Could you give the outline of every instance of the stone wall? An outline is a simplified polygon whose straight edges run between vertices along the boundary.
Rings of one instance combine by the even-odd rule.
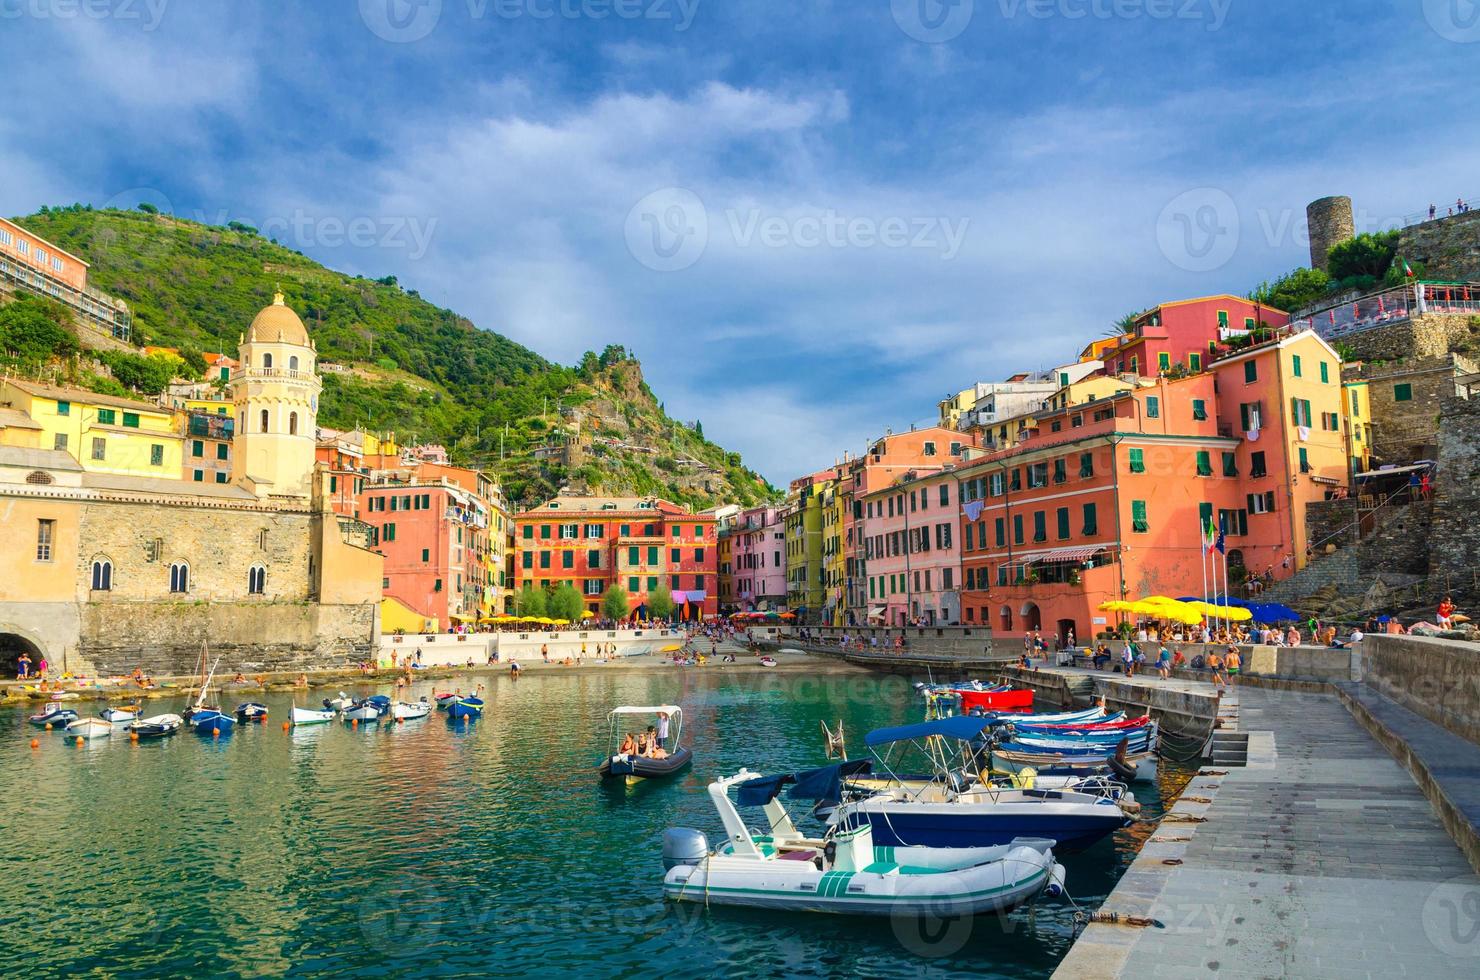
[[[1444,402],[1439,440],[1432,539],[1430,545],[1430,570],[1433,575],[1468,573],[1480,564],[1480,398],[1470,400],[1451,398]]]
[[[1480,646],[1463,642],[1421,637],[1382,634],[1367,637],[1362,643],[1363,679],[1368,686],[1412,711],[1472,742],[1480,744]]]
[[[1355,365],[1346,373],[1367,381],[1371,409],[1373,464],[1405,464],[1418,459],[1433,459],[1437,450],[1438,419],[1443,402],[1455,394],[1455,375],[1476,370],[1478,365],[1464,356],[1446,353],[1436,356],[1417,356]],[[1398,401],[1398,388],[1405,385],[1411,397]]]
[[[1403,230],[1397,253],[1412,262],[1423,264],[1425,278],[1462,281],[1480,280],[1480,211],[1473,211],[1422,223]],[[1447,205],[1439,208],[1442,216]]]
[[[1327,269],[1329,248],[1356,236],[1352,200],[1346,196],[1333,196],[1320,199],[1309,204],[1307,208],[1307,216],[1310,245],[1311,267],[1323,270]]]
[[[191,674],[205,642],[212,657],[220,656],[223,672],[291,671],[330,666],[375,658],[373,642],[378,616],[375,606],[330,606],[304,602],[172,602],[158,600],[143,602],[88,602],[80,605],[80,656],[97,676],[127,673],[138,667],[155,676]]]
[[[1390,361],[1416,357],[1422,358],[1441,357],[1453,351],[1462,353],[1475,350],[1480,330],[1475,324],[1476,318],[1466,315],[1429,313],[1389,325],[1349,334],[1335,342],[1348,351],[1347,361]]]

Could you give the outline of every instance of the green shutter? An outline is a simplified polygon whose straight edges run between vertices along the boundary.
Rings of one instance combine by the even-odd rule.
[[[1296,377],[1302,377],[1302,368],[1301,357],[1298,355],[1292,355],[1292,365],[1293,375]]]
[[[1081,454],[1079,474],[1081,478],[1088,478],[1093,477],[1094,473],[1093,460],[1093,453],[1087,452]]]
[[[1223,472],[1224,477],[1234,477],[1238,475],[1236,452],[1222,452]]]
[[[1170,370],[1171,364],[1170,354],[1162,351],[1158,356],[1159,369],[1164,372]]]
[[[1024,524],[1022,514],[1013,515],[1014,535],[1014,542],[1019,545],[1024,543]]]
[[[1394,401],[1408,401],[1412,400],[1412,385],[1407,383],[1402,384],[1396,384],[1394,387]]]
[[[1066,540],[1071,537],[1070,524],[1070,513],[1067,507],[1057,509],[1057,535],[1059,540]]]
[[[1063,483],[1067,481],[1066,458],[1059,458],[1054,460],[1054,483]]]
[[[1038,511],[1033,514],[1034,528],[1034,542],[1042,542],[1047,540],[1046,523],[1046,513],[1043,511]]]
[[[1247,384],[1257,380],[1257,363],[1252,359],[1245,362],[1244,369],[1245,380]]]
[[[1084,524],[1083,531],[1083,535],[1094,535],[1098,533],[1097,522],[1097,511],[1095,503],[1088,503],[1083,505],[1083,520]]]
[[[1193,419],[1199,421],[1204,421],[1208,419],[1205,400],[1201,399],[1195,399],[1192,401],[1193,411]]]
[[[1003,547],[1006,543],[1006,531],[1004,518],[997,518],[995,522],[995,528],[996,546]]]
[[[1131,448],[1129,451],[1129,460],[1130,472],[1135,473],[1145,473],[1145,467],[1143,450],[1138,448]]]
[[[1210,451],[1197,451],[1196,456],[1196,468],[1198,476],[1211,476],[1213,472],[1210,460]]]
[[[1321,361],[1319,364],[1319,369],[1320,379],[1322,383],[1329,383],[1329,374],[1327,362]]]
[[[1147,505],[1145,501],[1133,500],[1132,505],[1133,531],[1137,533],[1149,533],[1149,522],[1147,514]]]
[[[1213,504],[1206,502],[1199,503],[1199,525],[1201,529],[1206,529],[1213,515]]]

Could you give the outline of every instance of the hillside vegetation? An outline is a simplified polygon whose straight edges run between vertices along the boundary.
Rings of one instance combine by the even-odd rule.
[[[751,505],[777,493],[733,454],[703,438],[701,426],[671,420],[642,379],[640,364],[618,344],[586,355],[577,367],[562,366],[450,310],[439,308],[391,278],[373,281],[337,273],[241,224],[220,228],[156,213],[70,206],[12,220],[91,263],[91,285],[127,301],[134,313],[134,343],[178,348],[188,364],[204,350],[235,355],[238,337],[279,287],[308,327],[322,360],[348,367],[347,373],[326,373],[319,422],[326,427],[394,431],[402,441],[442,442],[457,462],[485,467],[500,477],[512,502],[537,502],[567,485],[578,491],[655,494],[700,508],[724,501]],[[101,354],[108,375],[90,386],[113,390],[146,357]],[[32,362],[45,343],[32,306],[26,310],[25,351],[6,343],[8,359]],[[126,385],[148,395],[152,380]],[[73,345],[61,341],[54,353],[64,357]]]

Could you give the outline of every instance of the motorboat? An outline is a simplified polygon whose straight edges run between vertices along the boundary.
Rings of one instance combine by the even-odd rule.
[[[674,705],[649,706],[620,706],[609,712],[609,737],[607,754],[599,765],[599,771],[603,779],[624,779],[629,785],[644,779],[670,776],[682,770],[692,762],[691,750],[681,744],[682,724],[682,709]],[[656,751],[661,755],[621,752],[619,724],[623,718],[635,717],[658,719],[651,727],[655,733],[666,724],[671,726],[671,734]]]
[[[427,717],[433,709],[427,700],[423,699],[415,702],[409,702],[399,701],[392,704],[390,712],[392,718],[397,721],[405,721],[421,719]]]
[[[485,704],[483,700],[473,695],[456,697],[446,708],[449,720],[475,719],[481,717]]]
[[[150,739],[161,738],[175,734],[183,728],[185,722],[181,715],[170,713],[140,719],[124,725],[125,730],[141,739]]]
[[[361,701],[353,704],[342,711],[342,717],[347,722],[359,722],[366,723],[379,720],[382,713],[378,705],[365,701]]]
[[[827,820],[842,831],[870,823],[876,843],[887,846],[986,847],[1007,844],[1021,836],[1051,837],[1060,852],[1081,851],[1128,824],[1131,818],[1115,793],[983,782],[977,775],[993,759],[986,718],[957,716],[870,732],[865,739],[883,771],[893,778],[845,793]],[[900,747],[917,749],[929,763],[930,778],[896,776],[891,755]]]
[[[341,690],[336,698],[322,700],[325,710],[336,712],[342,711],[354,704],[356,700]]]
[[[331,710],[320,710],[293,706],[290,710],[290,719],[293,726],[317,725],[332,722],[338,712]]]
[[[135,720],[139,716],[141,709],[138,704],[132,706],[109,708],[105,709],[99,713],[101,719],[112,723],[119,724]]]
[[[110,721],[94,718],[80,718],[67,725],[65,730],[67,735],[88,739],[99,737],[106,737],[112,734],[114,726]]]
[[[28,721],[31,725],[43,728],[61,729],[78,719],[78,713],[74,710],[63,707],[59,704],[53,702],[48,704],[38,713],[29,717]]]
[[[265,705],[253,702],[249,702],[238,705],[233,712],[238,720],[244,722],[262,722],[267,718],[269,711]]]
[[[708,792],[726,832],[726,842],[711,851],[704,833],[683,827],[664,832],[664,896],[670,900],[785,910],[879,916],[906,915],[955,916],[1004,911],[1046,895],[1062,894],[1065,873],[1053,858],[1053,840],[1024,837],[1003,846],[982,848],[876,847],[870,823],[829,831],[823,839],[804,838],[777,797],[783,785],[793,784],[791,798],[808,798],[815,790],[796,791],[808,785],[839,783],[847,763],[792,776],[766,777],[745,770],[709,785]],[[748,829],[727,792],[736,785],[739,806],[762,806],[770,824],[765,834]]]

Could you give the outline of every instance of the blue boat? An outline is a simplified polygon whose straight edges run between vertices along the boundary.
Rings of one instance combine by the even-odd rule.
[[[188,717],[189,724],[201,735],[228,734],[232,731],[235,721],[233,717],[214,708],[199,708],[191,711]]]
[[[484,700],[472,695],[457,699],[448,705],[447,712],[449,720],[475,719],[481,716],[484,706]]]

